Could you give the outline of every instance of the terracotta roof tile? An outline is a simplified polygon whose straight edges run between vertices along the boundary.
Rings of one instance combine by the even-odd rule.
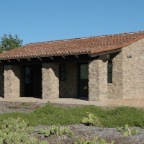
[[[25,58],[44,57],[54,56],[71,55],[90,54],[94,54],[98,53],[112,50],[124,47],[143,38],[144,38],[144,32],[142,31],[143,32],[128,33],[124,33],[111,35],[97,36],[93,37],[79,38],[64,40],[53,41],[45,42],[34,43],[28,44],[12,50],[8,51],[4,53],[0,54],[0,59],[3,60],[10,59],[14,59],[18,58],[20,59]]]

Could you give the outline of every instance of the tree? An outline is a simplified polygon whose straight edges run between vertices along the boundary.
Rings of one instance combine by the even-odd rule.
[[[13,36],[10,34],[6,35],[8,34],[5,34],[1,37],[0,42],[0,50],[1,52],[10,50],[18,47],[22,45],[23,40],[22,40],[17,36],[19,35],[15,35]]]

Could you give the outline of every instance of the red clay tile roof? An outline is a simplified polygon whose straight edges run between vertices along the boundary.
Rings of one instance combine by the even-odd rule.
[[[110,35],[99,36],[83,38],[78,38],[65,40],[53,41],[36,43],[28,44],[1,54],[0,55],[0,60],[17,59],[27,58],[42,57],[57,56],[61,56],[66,55],[64,56],[71,55],[90,54],[94,54],[108,51],[113,50],[124,47],[143,38],[144,38],[144,33],[143,31],[141,32],[129,33],[125,33]]]

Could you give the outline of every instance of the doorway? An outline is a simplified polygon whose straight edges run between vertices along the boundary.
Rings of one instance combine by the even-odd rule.
[[[41,98],[42,96],[42,91],[41,74],[42,76],[41,71],[41,65],[27,65],[25,66],[24,67],[24,86],[23,84],[24,88],[24,96],[26,97],[30,97]]]
[[[78,74],[78,78],[79,92],[79,98],[88,98],[88,63],[79,63],[78,67],[79,73]]]

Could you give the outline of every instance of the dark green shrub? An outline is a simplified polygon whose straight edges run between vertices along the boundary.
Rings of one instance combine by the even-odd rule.
[[[98,118],[98,119],[104,127],[122,127],[126,125],[124,124],[127,124],[132,127],[133,126],[138,126],[142,128],[144,128],[144,110],[142,109],[127,107],[107,108],[100,107],[94,106],[79,106],[71,108],[66,108],[59,106],[55,106],[51,104],[47,104],[41,108],[39,108],[36,110],[30,113],[14,113],[0,114],[0,123],[4,120],[10,118],[8,117],[15,118],[20,117],[20,118],[25,120],[28,124],[32,126],[43,125],[62,125],[79,124],[83,118],[83,117],[87,117],[87,112],[90,113],[91,113]]]

